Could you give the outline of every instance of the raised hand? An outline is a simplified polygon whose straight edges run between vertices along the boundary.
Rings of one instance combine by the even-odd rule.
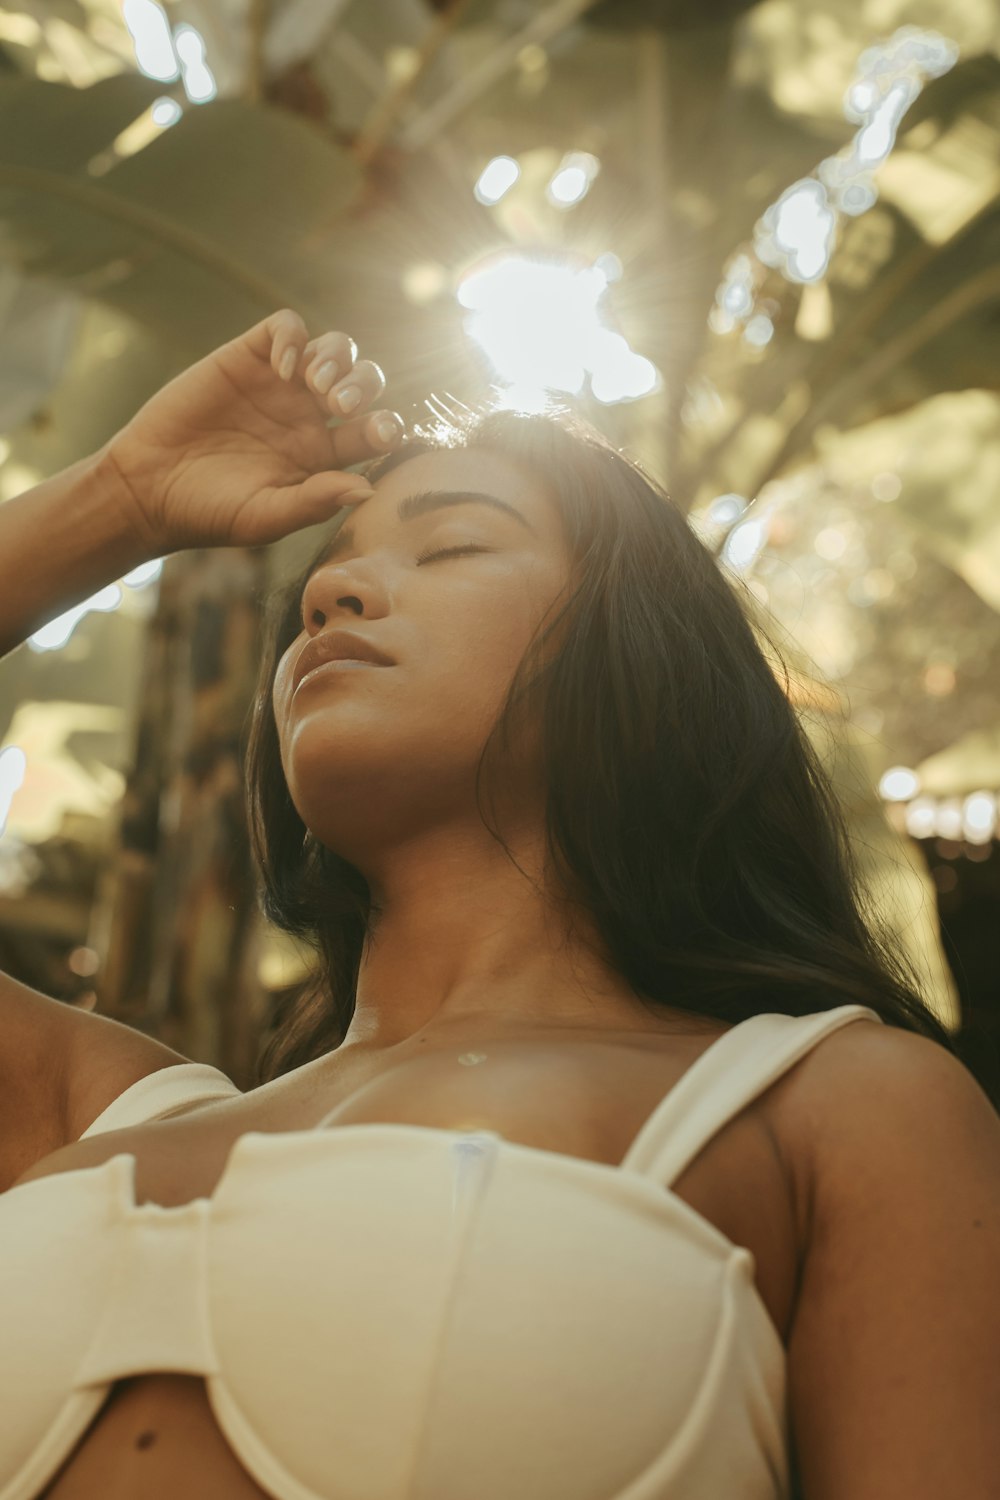
[[[204,357],[160,389],[100,451],[129,525],[150,558],[189,548],[263,545],[329,518],[340,504],[354,504],[372,491],[362,478],[342,470],[396,447],[405,428],[401,417],[388,410],[369,410],[386,386],[380,366],[357,356],[357,346],[345,332],[327,332],[310,340],[301,316],[284,308]],[[360,400],[345,414],[337,402],[338,394],[351,385],[360,388]],[[342,416],[342,424],[332,429],[325,424],[331,416]]]

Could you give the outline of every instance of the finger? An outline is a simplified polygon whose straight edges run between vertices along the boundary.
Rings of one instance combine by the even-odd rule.
[[[299,529],[312,526],[329,520],[332,512],[344,507],[351,507],[368,497],[364,492],[365,481],[359,475],[316,473],[298,483],[263,491],[254,497],[241,521],[240,536],[232,538],[240,545],[270,544]]]
[[[328,408],[333,414],[346,417],[355,415],[379,399],[385,390],[387,382],[381,367],[371,360],[362,359],[356,362],[348,373],[330,388],[326,400]]]
[[[402,440],[406,425],[399,413],[385,409],[379,409],[344,423],[335,429],[330,429],[334,455],[333,467],[345,468],[383,454],[396,448]],[[381,430],[383,424],[391,425],[391,429],[384,437]]]
[[[326,332],[306,345],[303,377],[307,385],[321,396],[325,396],[334,382],[346,376],[358,358],[358,348],[354,339],[344,331]]]
[[[308,339],[308,331],[302,317],[292,309],[284,308],[262,321],[270,340],[269,358],[272,369],[283,379],[290,380],[298,367]],[[288,364],[281,363],[289,355]],[[290,352],[294,353],[294,364]]]

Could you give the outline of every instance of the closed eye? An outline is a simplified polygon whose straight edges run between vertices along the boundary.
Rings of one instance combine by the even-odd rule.
[[[470,553],[485,552],[491,550],[472,544],[463,545],[429,552],[419,555],[416,560],[418,564],[434,560],[441,557],[461,555]]]

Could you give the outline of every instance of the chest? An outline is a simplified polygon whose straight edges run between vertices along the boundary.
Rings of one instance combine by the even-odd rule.
[[[720,1033],[714,1037],[629,1039],[628,1043],[526,1048],[489,1042],[395,1060],[391,1066],[368,1059],[331,1056],[228,1103],[197,1106],[169,1120],[80,1141],[36,1165],[30,1177],[97,1164],[123,1151],[135,1153],[135,1200],[170,1208],[213,1195],[236,1141],[247,1131],[274,1133],[385,1123],[421,1125],[444,1130],[489,1130],[516,1144],[617,1168],[661,1100]],[[40,1500],[84,1500],[107,1491],[111,1474],[152,1500],[171,1500],[181,1490],[193,1500],[266,1500],[266,1493],[238,1463],[218,1429],[200,1377],[178,1373],[152,1372],[119,1381],[89,1430]],[[784,1127],[771,1089],[727,1122],[669,1186],[686,1204],[734,1243],[752,1251],[757,1291],[786,1348],[798,1276],[796,1217],[774,1132]]]
[[[135,1199],[173,1208],[214,1193],[236,1142],[247,1132],[279,1133],[384,1123],[409,1124],[448,1131],[487,1130],[524,1147],[617,1168],[656,1107],[723,1030],[721,1026],[713,1034],[682,1038],[644,1037],[617,1042],[541,1045],[490,1041],[386,1059],[335,1053],[231,1102],[192,1106],[169,1119],[91,1138],[67,1147],[34,1166],[28,1178],[97,1164],[123,1151],[136,1154]],[[784,1166],[789,1145],[777,1089],[768,1091],[727,1122],[667,1187],[730,1240],[754,1254],[756,1286],[782,1342],[787,1345],[802,1251],[792,1182]]]
[[[384,1122],[420,1125],[451,1130],[492,1130],[513,1143],[617,1168],[662,1100],[727,1027],[692,1037],[651,1037],[568,1048],[563,1041],[551,1048],[509,1049],[486,1042],[436,1056],[412,1058],[393,1068],[345,1075],[338,1098],[323,1093],[307,1104],[306,1079],[292,1115],[330,1127]],[[784,1167],[792,1137],[784,1106],[784,1091],[777,1086],[755,1100],[720,1129],[668,1187],[735,1244],[753,1252],[757,1288],[783,1343],[787,1346],[802,1250],[794,1180]],[[274,1128],[289,1128],[282,1106],[275,1100]]]

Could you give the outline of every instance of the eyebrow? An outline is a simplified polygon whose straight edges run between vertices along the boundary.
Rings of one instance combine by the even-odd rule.
[[[512,516],[533,533],[536,529],[517,508],[491,493],[466,490],[451,491],[439,490],[426,490],[404,498],[397,505],[397,517],[400,522],[408,522],[434,511],[449,507],[470,504],[486,505]],[[323,565],[342,553],[353,548],[355,541],[355,528],[344,524],[323,550],[310,569],[310,575]]]

